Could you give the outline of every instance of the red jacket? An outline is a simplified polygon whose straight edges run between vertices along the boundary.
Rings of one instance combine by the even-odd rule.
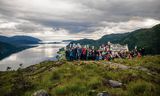
[[[86,53],[86,48],[82,48],[82,54],[85,55]]]

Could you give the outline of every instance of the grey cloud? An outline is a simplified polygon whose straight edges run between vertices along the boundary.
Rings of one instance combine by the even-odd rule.
[[[49,20],[51,21],[43,21],[39,20],[34,22],[38,23],[42,23],[44,26],[48,26],[54,28],[63,28],[71,31],[69,32],[72,33],[84,31],[93,25],[87,22],[79,22],[81,23],[75,22],[61,21],[51,20],[53,21]]]
[[[31,1],[28,3],[27,4],[28,0],[14,0],[10,1],[6,0],[0,0],[0,19],[7,19],[8,21],[17,22],[21,24],[15,26],[16,28],[17,29],[12,31],[23,31],[21,32],[25,33],[39,32],[44,31],[44,28],[52,28],[57,29],[62,28],[68,30],[69,30],[70,34],[85,33],[94,33],[98,31],[96,30],[103,30],[103,28],[113,29],[117,29],[114,27],[119,25],[124,22],[128,22],[135,17],[141,18],[139,20],[140,22],[144,18],[148,18],[158,20],[160,20],[160,0],[64,0],[66,1],[60,0],[41,0],[43,1],[35,0]],[[121,26],[121,29],[126,30],[131,29],[130,26],[126,27],[122,28]],[[31,22],[30,23],[26,23],[20,22],[24,20],[25,21]],[[59,4],[64,6],[57,6],[54,4]],[[1,28],[0,32],[5,31],[5,29],[2,30]],[[106,22],[103,25],[102,22]],[[34,2],[35,3],[30,3],[30,2]],[[41,4],[41,2],[43,3],[45,4]],[[44,3],[47,2],[46,4]]]
[[[32,23],[24,23],[19,25],[18,26],[17,24],[16,29],[22,32],[26,32],[30,33],[34,32],[41,31],[43,30],[42,26],[37,25]]]

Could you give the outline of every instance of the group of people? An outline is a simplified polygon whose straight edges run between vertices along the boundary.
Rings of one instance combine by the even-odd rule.
[[[135,47],[135,49],[131,51],[123,51],[125,50],[121,51],[112,51],[112,48],[111,50],[110,45],[102,45],[98,48],[96,48],[93,46],[85,45],[81,46],[80,44],[71,44],[66,48],[65,55],[67,56],[65,56],[67,60],[71,61],[76,60],[107,60],[109,61],[115,58],[130,58],[130,59],[134,57],[141,57],[144,53],[144,48],[143,48],[139,50],[138,51]]]

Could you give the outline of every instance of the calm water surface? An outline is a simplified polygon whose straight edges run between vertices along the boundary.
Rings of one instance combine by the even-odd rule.
[[[19,68],[19,64],[23,64],[23,68],[28,67],[28,66],[36,64],[46,60],[57,60],[56,58],[57,52],[59,49],[60,48],[61,48],[67,45],[69,43],[63,43],[61,44],[40,44],[36,47],[24,50],[20,52],[13,54],[6,58],[4,58],[4,59],[0,61],[0,71],[5,71],[8,66],[12,68],[13,70],[17,70],[15,69]]]

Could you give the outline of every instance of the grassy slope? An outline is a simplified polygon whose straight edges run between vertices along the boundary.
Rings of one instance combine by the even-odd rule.
[[[113,96],[158,96],[160,93],[160,60],[160,56],[147,56],[140,59],[139,58],[135,58],[131,60],[127,60],[117,59],[111,62],[117,62],[128,66],[132,66],[131,69],[123,70],[121,70],[114,66],[110,67],[108,66],[109,62],[105,61],[76,61],[72,62],[64,61],[60,61],[50,62],[52,61],[43,62],[39,64],[32,66],[22,70],[7,72],[0,72],[0,92],[2,96],[7,93],[11,93],[9,95],[13,94],[17,94],[21,96],[29,96],[34,92],[40,89],[44,89],[54,96],[95,96],[99,92],[106,91]],[[117,80],[123,83],[124,85],[120,88],[113,88],[106,84],[105,83],[106,80],[111,80],[109,79]],[[149,69],[149,72],[136,69],[136,66],[142,66]]]

